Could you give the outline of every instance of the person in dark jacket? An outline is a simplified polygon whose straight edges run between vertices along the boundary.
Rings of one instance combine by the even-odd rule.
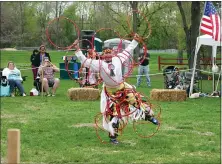
[[[35,60],[37,59],[35,59],[37,55],[39,52],[37,49],[34,49],[32,54],[30,58],[31,63],[32,67],[33,76],[34,80],[36,79],[38,70],[38,66],[35,64]]]
[[[33,59],[32,63],[36,68],[37,66],[37,71],[38,73],[38,68],[41,64],[43,59],[46,58],[48,58],[51,63],[51,59],[49,53],[46,52],[46,47],[43,45],[41,45],[39,49],[39,53],[36,55],[35,56],[34,61]]]
[[[36,59],[35,61],[38,67],[40,66],[43,60],[43,59],[47,57],[51,63],[51,59],[49,53],[46,52],[46,47],[43,45],[41,45],[39,49],[39,53],[37,54]]]
[[[144,46],[143,49],[143,53],[141,53],[139,58],[138,59],[140,63],[139,68],[138,66],[138,71],[137,82],[136,86],[139,87],[141,82],[141,79],[144,73],[145,77],[146,75],[147,85],[149,87],[151,87],[151,82],[149,74],[149,67],[150,53],[147,52]],[[145,55],[144,53],[145,51]]]

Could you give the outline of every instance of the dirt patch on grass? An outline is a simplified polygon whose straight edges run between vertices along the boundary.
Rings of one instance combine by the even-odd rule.
[[[2,114],[1,117],[1,119],[5,118],[3,119],[8,119],[8,122],[12,123],[16,123],[14,122],[19,123],[27,123],[28,122],[24,117],[20,115],[6,114]],[[15,119],[10,119],[13,118]]]
[[[26,105],[24,105],[25,110],[26,109],[35,110],[40,110],[40,106]]]
[[[135,146],[136,145],[135,141],[129,140],[125,140],[120,142],[123,142],[121,143],[129,144],[131,146]]]
[[[194,130],[191,129],[193,128],[183,126],[185,127],[182,127],[182,126],[178,128],[177,127],[167,126],[166,126],[161,129],[166,130],[178,131],[187,130],[192,130],[190,132],[203,136],[212,136],[215,134],[212,132],[202,132]]]
[[[213,136],[215,134],[212,132],[203,132],[195,131],[191,131],[194,133],[204,136]]]
[[[95,124],[93,123],[82,123],[80,124],[75,124],[70,127],[74,127],[77,128],[86,127],[95,127]]]
[[[184,129],[179,129],[175,127],[171,126],[165,126],[161,127],[162,130],[171,131],[182,131]]]
[[[196,151],[198,152],[182,152],[181,155],[184,156],[193,156],[198,157],[196,156],[203,157],[210,156],[209,152],[201,151],[203,152],[199,151]]]
[[[1,118],[12,118],[16,117],[16,115],[10,114],[1,114]]]
[[[24,119],[13,119],[15,120],[11,120],[7,122],[14,123],[21,123],[26,124],[28,121]]]
[[[166,126],[161,129],[165,130],[178,130],[174,127],[170,126]]]

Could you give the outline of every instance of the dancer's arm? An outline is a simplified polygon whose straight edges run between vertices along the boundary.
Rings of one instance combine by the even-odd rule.
[[[100,64],[104,63],[100,60],[97,60],[86,58],[83,54],[81,50],[80,50],[75,53],[77,57],[80,61],[83,66],[83,67],[92,68],[94,70],[99,72],[99,68]]]
[[[80,49],[78,44],[78,40],[77,39],[74,43],[74,47],[76,50],[75,54],[76,56],[80,61],[83,66],[83,67],[87,67],[93,69],[95,71],[99,72],[101,67],[107,71],[109,70],[108,67],[107,63],[103,62],[105,61],[100,60],[90,59],[85,57]]]
[[[133,51],[137,46],[139,42],[140,38],[141,39],[137,33],[136,35],[135,33],[134,38],[132,41],[123,52],[118,54],[117,56],[120,57],[120,58],[122,62],[122,63],[129,59],[129,58],[133,57]]]

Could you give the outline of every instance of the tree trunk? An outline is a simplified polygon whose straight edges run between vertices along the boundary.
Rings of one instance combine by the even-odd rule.
[[[133,15],[133,32],[136,33],[137,33],[137,27],[138,19],[138,15],[135,11],[139,10],[138,9],[138,2],[136,1],[132,1],[134,2],[130,2],[133,12],[134,10]],[[139,50],[140,52],[139,47],[138,45],[135,49],[134,54],[135,52],[134,57],[134,59],[136,62],[139,55]]]
[[[189,29],[187,24],[185,15],[184,10],[180,1],[177,1],[177,4],[180,11],[183,23],[183,27],[186,35],[186,47],[188,62],[190,70],[192,67],[193,69],[193,63],[195,51],[196,40],[199,34],[200,15],[200,2],[198,1],[193,1],[191,7],[191,26]],[[200,56],[198,55],[197,61],[199,61],[196,63],[199,63],[199,62]],[[198,64],[198,67],[196,68],[200,68],[200,65]]]
[[[193,1],[191,7],[191,39],[190,37],[191,41],[191,49],[192,47],[191,56],[189,62],[189,68],[193,68],[194,57],[195,55],[196,42],[197,38],[199,35],[200,16],[200,2],[198,1]],[[198,69],[200,69],[200,53],[197,54],[196,67]]]
[[[24,13],[23,8],[23,4],[24,6],[23,2],[19,2],[20,14],[20,31],[21,29],[20,34],[21,38],[20,36],[20,43],[19,41],[21,48],[23,45],[24,41],[23,37],[24,31],[24,16],[23,11]]]
[[[139,15],[135,12],[133,12],[133,32],[136,33],[137,31],[137,24],[138,20],[137,15]],[[132,10],[137,10],[138,4],[138,2],[137,1],[133,1],[132,4]]]
[[[182,6],[181,1],[177,1],[177,4],[180,11],[183,23],[183,26],[186,38],[186,47],[188,62],[189,64],[189,60],[191,55],[191,50],[190,41],[191,43],[190,38],[190,29],[189,29],[187,24],[185,15],[184,10]]]
[[[182,57],[183,59],[183,50],[179,50],[178,53],[177,59],[178,58],[177,62],[178,64],[182,64],[183,62]]]
[[[59,30],[58,25],[59,21],[56,21],[56,45],[58,45],[59,38],[59,34],[58,36],[59,32],[58,28]],[[55,17],[58,18],[58,3],[60,2],[56,1],[56,13]]]

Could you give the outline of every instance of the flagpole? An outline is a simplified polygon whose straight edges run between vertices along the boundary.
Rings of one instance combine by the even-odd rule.
[[[200,34],[201,20],[200,22],[199,29],[199,33],[197,39],[195,47],[195,51],[193,65],[192,71],[192,75],[190,87],[189,96],[190,97],[193,92],[194,79],[195,75],[196,65],[197,55],[200,48],[201,47],[198,47],[199,39]],[[204,10],[202,10],[205,11],[206,5],[206,1],[204,5]],[[204,14],[204,12],[203,13],[202,18]],[[197,47],[198,48],[198,52],[197,49]]]

